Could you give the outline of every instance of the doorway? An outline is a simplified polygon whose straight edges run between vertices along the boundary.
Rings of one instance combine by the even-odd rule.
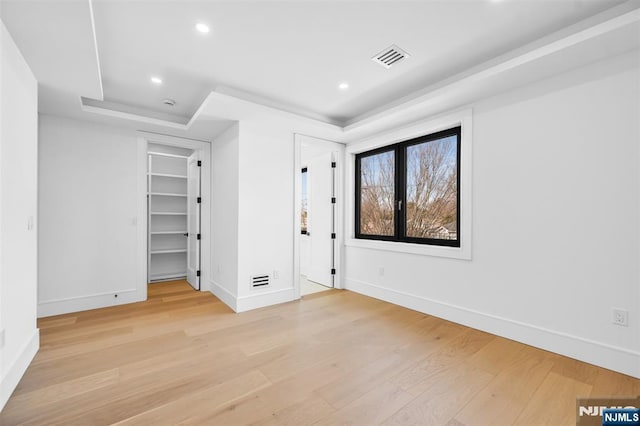
[[[191,149],[154,143],[149,143],[147,148],[148,168],[148,282],[153,283],[185,279],[196,290],[200,290],[199,277],[200,251],[198,237],[200,233],[200,172],[198,163],[199,153]]]
[[[338,143],[296,134],[296,213],[297,217],[294,247],[294,256],[295,284],[300,296],[316,293],[334,288],[341,288],[340,267],[342,237],[341,233],[342,225],[342,190],[341,159],[344,154],[344,145]]]
[[[144,210],[146,238],[144,249],[145,266],[144,271],[144,293],[148,294],[148,285],[153,286],[162,282],[165,288],[173,283],[178,286],[187,284],[197,291],[208,290],[207,280],[210,261],[210,240],[209,236],[210,222],[210,164],[210,144],[206,142],[142,132],[139,156],[144,155],[144,173],[145,177],[144,194],[145,199]]]

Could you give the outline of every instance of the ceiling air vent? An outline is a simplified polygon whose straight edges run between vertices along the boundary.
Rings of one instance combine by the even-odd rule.
[[[251,279],[251,288],[257,289],[258,288],[263,288],[268,286],[270,282],[270,276],[268,275],[258,275],[256,276],[252,276]]]
[[[388,69],[393,65],[401,61],[406,58],[411,57],[408,53],[397,46],[396,45],[392,45],[377,54],[371,58],[373,61]]]

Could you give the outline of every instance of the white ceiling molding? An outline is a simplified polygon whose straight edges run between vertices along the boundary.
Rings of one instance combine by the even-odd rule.
[[[451,93],[470,89],[472,85],[477,85],[488,79],[502,75],[532,62],[570,48],[621,28],[640,22],[640,10],[637,3],[626,3],[568,28],[513,51],[431,86],[344,123],[344,129],[347,133],[374,122],[393,120],[395,115],[407,113],[409,110],[418,108],[427,103],[433,103],[435,98],[446,96]],[[636,37],[635,43],[637,47],[640,42]]]
[[[415,71],[426,72],[424,68],[410,69],[435,48],[410,35],[425,27],[418,25],[409,33],[393,26],[386,36],[410,50],[415,57],[393,70],[362,68],[359,61],[339,55],[339,66],[313,62],[331,46],[318,19],[305,20],[310,9],[330,20],[332,9],[322,2],[308,2],[311,9],[287,6],[301,17],[305,32],[298,38],[278,27],[264,36],[279,38],[281,47],[322,40],[313,50],[299,50],[286,61],[264,62],[265,67],[256,69],[251,61],[261,44],[247,43],[248,33],[238,35],[234,20],[243,17],[242,10],[231,4],[196,4],[201,13],[223,11],[226,18],[218,22],[219,32],[229,38],[235,34],[242,52],[223,64],[212,60],[217,55],[199,55],[205,48],[222,54],[236,45],[188,33],[164,31],[165,24],[190,19],[170,3],[162,3],[161,11],[149,24],[150,31],[140,35],[134,17],[148,13],[146,2],[35,1],[1,0],[0,15],[40,82],[40,112],[113,124],[143,130],[172,129],[183,136],[213,137],[231,121],[250,120],[267,122],[278,117],[306,130],[297,131],[332,140],[348,142],[447,111],[595,62],[640,48],[640,5],[639,1],[598,0],[600,6],[581,0],[573,0],[574,7],[558,6],[548,18],[561,30],[475,66],[490,55],[480,56],[465,66],[455,60],[459,48],[469,42],[469,37],[484,35],[486,42],[498,52],[507,30],[514,31],[513,19],[525,12],[534,13],[528,34],[545,34],[547,9],[535,4],[503,4],[500,9],[484,3],[474,4],[473,11],[502,26],[493,32],[477,26],[476,15],[452,5],[406,7],[399,16],[415,17],[415,10],[433,10],[445,20],[463,11],[469,31],[447,45],[434,57],[448,61],[451,77],[443,79],[434,78],[417,85]],[[351,39],[332,38],[333,43],[353,42],[353,48],[371,48],[363,40],[376,42],[377,32],[364,25],[361,29],[371,36]],[[371,26],[389,12],[381,2],[367,21]],[[162,87],[148,85],[148,74],[157,70],[166,82]],[[335,84],[327,85],[326,75],[336,82],[349,79],[352,87],[347,91],[338,91]],[[392,102],[393,96],[371,97],[374,92],[411,93]],[[178,100],[175,108],[160,107],[161,100],[167,97]],[[567,27],[559,26],[563,19],[575,23],[580,15],[590,17]],[[144,56],[148,50],[155,54],[134,62],[127,58]],[[444,27],[435,26],[435,34],[449,34]],[[234,75],[240,73],[244,79],[234,85]],[[257,81],[261,84],[243,86],[242,81]],[[343,25],[358,25],[357,21],[346,20]],[[156,43],[156,37],[166,37],[165,43]],[[362,12],[354,2],[351,12]],[[262,10],[280,17],[272,8]],[[306,97],[315,99],[310,103],[300,102]],[[604,9],[606,3],[619,5]],[[194,54],[180,56],[185,50]],[[427,81],[438,82],[425,87]],[[216,75],[223,67],[226,73]],[[360,81],[349,76],[351,71]]]
[[[81,109],[86,112],[133,121],[188,131],[198,119],[208,104],[213,92],[206,97],[193,115],[189,118],[171,114],[158,112],[112,102],[102,101],[81,97]]]
[[[267,105],[257,103],[214,91],[207,99],[211,104],[205,110],[204,115],[232,120],[274,120],[266,117],[279,117],[289,122],[293,119],[312,127],[313,131],[296,129],[296,132],[311,134],[334,141],[348,143],[432,116],[459,108],[468,107],[472,102],[522,86],[528,83],[556,75],[568,70],[640,48],[640,40],[637,36],[640,30],[640,8],[626,4],[543,39],[451,78],[439,84],[426,88],[415,95],[379,109],[369,115],[355,119],[343,126],[327,123]]]
[[[139,122],[140,123],[154,125],[186,131],[190,128],[187,124],[182,124],[172,121],[160,119],[138,114],[127,112],[86,104],[83,102],[81,106],[82,111],[95,114],[126,120]]]
[[[347,143],[381,132],[450,110],[467,106],[473,101],[519,87],[530,82],[552,76],[570,69],[603,59],[608,56],[640,47],[640,40],[632,36],[640,27],[640,9],[627,3],[509,53],[435,85],[426,88],[409,97],[405,98],[346,123],[327,122],[326,117],[302,113],[296,110],[235,89],[219,86],[206,97],[193,116],[186,121],[185,117],[177,116],[162,119],[145,111],[135,113],[100,107],[98,103],[83,103],[82,109],[87,112],[187,131],[198,121],[209,119],[232,121],[259,121],[265,123],[277,122],[278,118],[296,126],[296,132],[311,134],[330,140]],[[561,62],[555,57],[559,54],[563,55]]]
[[[81,97],[81,106],[83,110],[96,113],[104,113],[101,111],[109,111],[109,114],[114,113],[122,113],[139,120],[152,119],[163,121],[186,126],[190,120],[190,117],[186,117],[165,112],[153,111],[143,108],[118,103],[109,101],[102,101]]]
[[[125,128],[141,132],[148,132],[158,134],[166,134],[176,137],[206,141],[212,139],[233,124],[232,120],[226,120],[215,117],[201,116],[211,96],[208,96],[191,118],[137,109],[129,106],[115,105],[111,102],[82,98],[77,112],[68,118],[84,120]]]
[[[141,2],[97,1],[93,3],[106,100],[156,111],[164,111],[190,117],[211,90],[333,124],[342,125],[373,110],[561,29],[619,5],[626,0],[507,1],[497,5],[485,0],[463,2],[421,1],[415,2],[373,1],[338,3],[317,0],[298,2],[204,2],[196,0],[169,2],[152,0]],[[394,43],[411,53],[411,59],[398,62],[388,69],[376,66],[369,58]],[[201,20],[212,28],[205,36],[194,28]],[[177,100],[169,112],[161,102],[165,97]],[[161,77],[163,84],[148,84],[151,76]],[[349,82],[349,90],[339,90],[339,83]]]
[[[213,90],[207,98],[206,106],[202,108],[201,119],[207,117],[226,120],[243,122],[260,123],[267,126],[273,125],[277,126],[281,123],[286,122],[293,133],[301,133],[321,135],[326,139],[340,142],[343,138],[343,131],[342,127],[279,109],[249,101],[222,93]]]
[[[226,86],[219,85],[215,88],[215,92],[227,95],[253,103],[262,105],[289,113],[337,126],[343,126],[345,122],[331,119],[331,118],[306,109],[294,107],[294,106],[277,102],[273,100]]]
[[[82,112],[91,114],[89,116],[103,122],[109,122],[115,119],[121,124],[126,124],[126,127],[133,128],[140,132],[146,132],[160,134],[167,129],[172,129],[178,132],[173,137],[188,138],[196,140],[210,140],[227,129],[232,124],[234,120],[227,120],[220,117],[203,116],[204,112],[211,101],[217,96],[212,91],[204,100],[191,118],[173,115],[165,113],[154,112],[125,105],[119,105],[111,102],[82,98],[80,108]]]
[[[80,1],[55,2],[47,1],[2,1],[0,9],[0,17],[27,61],[40,86],[55,88],[56,92],[66,93],[98,99],[103,99],[103,90],[100,66],[97,49],[91,2],[87,0]]]
[[[95,55],[95,59],[97,66],[100,96],[98,97],[99,101],[104,99],[104,92],[102,83],[102,79],[100,63],[98,48],[96,32],[95,26],[95,22],[93,8],[93,0],[88,0],[89,4],[89,13],[91,22],[91,26],[93,37],[93,42]]]

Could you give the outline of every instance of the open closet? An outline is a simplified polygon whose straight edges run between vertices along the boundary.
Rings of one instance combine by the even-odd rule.
[[[149,143],[147,152],[148,162],[147,184],[148,204],[148,279],[149,283],[179,279],[186,279],[195,289],[199,290],[200,234],[200,163],[198,152],[185,148]]]

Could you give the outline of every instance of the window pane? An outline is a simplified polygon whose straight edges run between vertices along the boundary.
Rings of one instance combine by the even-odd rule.
[[[457,136],[453,135],[440,139],[406,147],[406,237],[457,240],[457,144]]]
[[[368,235],[394,236],[394,211],[395,190],[394,186],[395,168],[395,155],[393,150],[360,158],[360,233]]]
[[[301,204],[302,204],[301,209],[301,233],[306,235],[307,231],[308,204],[308,193],[307,174],[307,170],[305,167],[302,171],[302,182],[301,187],[302,185]]]

